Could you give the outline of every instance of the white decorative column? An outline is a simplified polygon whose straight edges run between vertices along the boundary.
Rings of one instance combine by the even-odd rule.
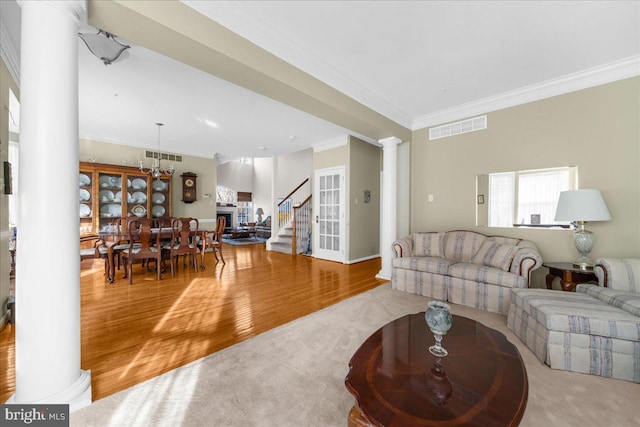
[[[382,189],[381,230],[380,251],[382,263],[381,270],[375,277],[387,280],[391,280],[391,261],[393,257],[392,244],[396,240],[397,228],[397,147],[402,141],[395,137],[390,137],[378,141],[383,146],[383,178]]]
[[[22,10],[21,39],[21,112],[19,175],[20,181],[16,284],[16,392],[7,403],[24,404],[69,404],[72,411],[91,404],[91,373],[80,369],[80,290],[78,181],[78,31],[80,22],[86,18],[85,1],[19,1]]]

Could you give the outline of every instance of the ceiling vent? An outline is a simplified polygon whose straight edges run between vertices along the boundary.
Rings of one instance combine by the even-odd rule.
[[[161,156],[161,160],[166,160],[174,162],[183,162],[183,157],[184,156],[165,153],[159,153],[155,151],[151,151],[147,150],[145,152],[145,156],[148,158],[159,158],[159,154]]]
[[[487,128],[487,115],[476,117],[435,127],[429,129],[429,140],[437,139],[455,135],[475,131],[485,129]]]

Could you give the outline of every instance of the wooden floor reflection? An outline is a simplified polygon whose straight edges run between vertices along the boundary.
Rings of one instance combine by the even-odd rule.
[[[157,281],[154,272],[147,273],[135,265],[132,286],[118,272],[114,283],[109,285],[103,276],[103,264],[99,261],[81,273],[81,331],[82,369],[91,370],[93,399],[99,399],[298,318],[375,287],[384,282],[374,277],[380,269],[380,258],[347,266],[300,255],[295,257],[267,250],[260,244],[241,246],[224,245],[225,264],[216,263],[212,253],[205,256],[206,269],[197,273],[181,265],[175,278],[164,272],[162,281]],[[15,331],[13,325],[7,325],[0,334],[0,402],[5,402],[15,391]]]

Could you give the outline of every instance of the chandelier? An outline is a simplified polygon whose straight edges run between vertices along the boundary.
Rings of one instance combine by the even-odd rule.
[[[161,166],[162,153],[160,151],[160,129],[165,124],[161,123],[155,123],[158,127],[158,151],[154,155],[154,163],[152,167],[145,170],[143,160],[139,160],[139,166],[141,173],[148,174],[157,179],[159,179],[163,175],[172,176],[175,172],[173,163],[170,165],[169,169],[166,169]]]

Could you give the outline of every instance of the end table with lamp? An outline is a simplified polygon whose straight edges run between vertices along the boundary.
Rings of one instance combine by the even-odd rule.
[[[546,285],[547,289],[552,289],[552,284],[555,277],[560,278],[560,284],[563,291],[572,292],[579,283],[585,283],[594,281],[597,282],[597,277],[593,271],[593,269],[582,269],[574,266],[574,264],[570,262],[546,262],[542,265],[550,270],[546,277]]]
[[[592,232],[585,229],[585,223],[588,221],[604,221],[611,220],[611,216],[608,210],[600,191],[596,189],[581,189],[561,192],[559,198],[555,217],[555,221],[569,221],[577,223],[573,239],[576,247],[581,256],[577,260],[573,262],[573,267],[585,271],[593,268],[593,263],[587,256],[593,247],[594,241],[594,237]]]

